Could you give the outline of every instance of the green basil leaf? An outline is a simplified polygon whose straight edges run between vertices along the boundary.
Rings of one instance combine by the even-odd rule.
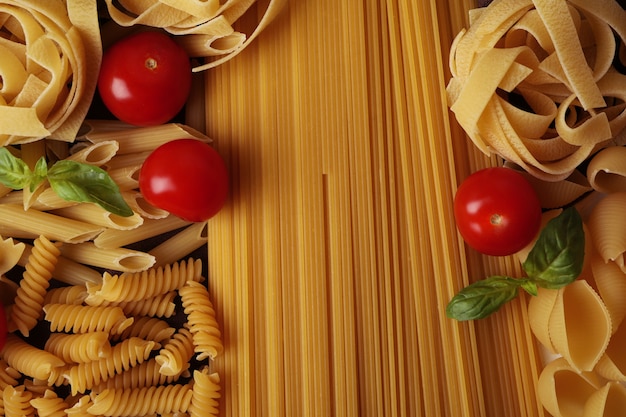
[[[33,181],[33,175],[27,164],[22,160],[16,157],[5,147],[0,147],[0,183],[9,188],[16,190],[20,190],[29,186]]]
[[[123,198],[116,183],[110,177],[107,172],[98,167],[69,160],[62,160],[54,164],[48,171],[48,180],[51,186],[60,197],[68,201],[83,202],[89,202],[97,204],[106,210],[114,214],[126,217],[133,215],[133,211],[128,205]]]
[[[529,294],[533,296],[537,296],[538,294],[538,288],[537,284],[533,281],[529,279],[522,279],[519,281],[523,281],[519,285]]]
[[[455,295],[449,303],[446,309],[446,315],[450,318],[462,321],[479,319],[484,318],[499,310],[501,306],[515,298],[518,294],[518,290],[525,280],[516,279],[504,276],[493,276],[488,278],[478,281],[464,288]]]
[[[38,185],[46,179],[47,175],[47,163],[45,157],[42,156],[37,162],[33,171],[32,176],[32,180],[30,184],[30,192],[34,191]]]
[[[558,289],[574,281],[582,271],[584,256],[585,239],[581,217],[575,208],[571,207],[564,210],[560,215],[553,219],[545,226],[523,265],[525,271],[530,279],[540,286],[549,289]]]

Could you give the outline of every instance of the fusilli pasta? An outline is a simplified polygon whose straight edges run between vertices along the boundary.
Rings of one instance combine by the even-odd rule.
[[[190,331],[182,327],[166,344],[156,357],[156,361],[160,366],[160,371],[163,375],[172,376],[180,374],[184,369],[185,365],[193,358],[194,348],[193,336]]]
[[[67,363],[84,363],[93,361],[108,357],[111,352],[111,345],[109,339],[109,332],[97,331],[96,332],[80,333],[76,334],[56,333],[52,333],[46,342],[45,349],[49,351],[62,359]]]
[[[216,314],[209,296],[208,288],[198,282],[192,281],[188,281],[185,286],[179,290],[185,314],[187,313],[189,328],[194,338],[195,350],[198,354],[197,359],[202,360],[208,358],[214,358],[223,351],[223,345],[221,339],[221,333],[216,318]]]
[[[93,404],[88,410],[90,414],[108,416],[118,416],[137,417],[155,414],[165,414],[187,412],[191,403],[192,391],[192,384],[174,384],[172,385],[167,385],[130,389],[107,389],[96,395],[92,398]]]
[[[46,390],[43,396],[38,398],[33,398],[30,402],[36,411],[38,416],[39,417],[64,417],[67,415],[65,411],[70,405],[61,398],[59,398],[57,394],[50,390]]]
[[[50,376],[54,368],[59,368],[65,365],[64,361],[51,353],[33,346],[29,344],[13,333],[8,333],[6,342],[1,354],[4,359],[11,367],[23,374],[39,380],[47,380]]]
[[[105,331],[113,334],[120,333],[133,323],[133,318],[127,318],[121,308],[117,307],[73,305],[63,304],[49,304],[44,306],[45,318],[50,324],[51,331],[61,331],[78,333],[82,333],[100,331]]]
[[[4,411],[6,417],[28,417],[35,416],[35,411],[30,402],[32,394],[26,390],[24,386],[21,385],[16,387],[12,386],[7,386],[2,392]]]
[[[202,371],[196,370],[193,375],[193,393],[189,413],[191,417],[204,417],[217,416],[219,412],[220,384],[220,379],[218,373],[212,373],[205,367]]]

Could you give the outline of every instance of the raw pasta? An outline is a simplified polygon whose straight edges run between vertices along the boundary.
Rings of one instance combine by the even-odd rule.
[[[6,343],[1,353],[2,357],[10,366],[23,374],[36,379],[43,380],[47,380],[50,376],[55,368],[60,368],[65,365],[64,361],[50,353],[32,346],[11,332],[7,337]]]
[[[62,417],[66,415],[64,411],[70,407],[67,402],[57,396],[53,391],[46,389],[42,397],[34,398],[31,400],[31,404],[36,411],[38,417]]]
[[[220,397],[219,375],[215,373],[210,373],[208,369],[204,369],[194,371],[193,378],[194,383],[193,388],[193,393],[189,410],[190,417],[206,417],[219,415],[219,405],[218,400]]]
[[[221,334],[214,309],[207,288],[198,282],[194,281],[187,281],[184,287],[179,289],[179,293],[181,297],[184,310],[188,317],[189,329],[193,336],[194,346],[194,350],[198,353],[197,358],[199,361],[207,358],[213,359],[223,351],[223,345],[221,339]]]
[[[16,387],[8,386],[2,392],[4,412],[6,417],[35,417],[35,410],[30,402],[33,396],[30,392],[26,391],[25,386],[21,385]]]
[[[189,408],[191,402],[192,392],[192,386],[189,384],[174,384],[167,385],[129,389],[106,389],[94,396],[93,401],[93,405],[88,409],[89,413],[96,415],[109,416],[120,416],[137,417],[154,414],[186,413]]]
[[[164,375],[171,376],[180,375],[193,357],[194,351],[194,345],[193,336],[191,332],[185,328],[181,328],[165,345],[160,351],[155,359],[160,367],[159,372]]]
[[[46,341],[44,349],[52,353],[68,363],[84,363],[99,360],[109,356],[111,352],[110,333],[102,331],[73,334],[59,333],[52,333]]]
[[[84,333],[98,331],[105,331],[113,334],[122,332],[133,323],[133,317],[127,318],[122,309],[118,307],[73,305],[59,304],[49,304],[44,306],[45,320],[49,322],[51,331],[61,331],[79,333]]]

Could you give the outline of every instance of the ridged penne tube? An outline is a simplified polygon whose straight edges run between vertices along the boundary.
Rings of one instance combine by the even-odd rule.
[[[46,341],[44,349],[54,354],[62,359],[67,363],[85,363],[101,359],[109,356],[111,352],[111,345],[109,340],[110,332],[99,331],[75,334],[57,333],[52,333]]]
[[[530,328],[533,334],[542,345],[552,353],[556,353],[556,349],[554,346],[550,337],[550,318],[556,302],[558,294],[558,290],[539,288],[537,296],[531,297],[528,306],[528,320]]]
[[[547,364],[541,372],[537,384],[537,391],[540,402],[549,413],[554,416],[572,417],[579,416],[586,402],[593,393],[602,386],[602,380],[597,374],[590,372],[584,372],[580,373],[572,368],[564,358],[558,358]]]
[[[207,222],[198,222],[187,227],[175,235],[169,238],[148,252],[156,258],[155,266],[168,264],[184,258],[197,249],[207,244]]]
[[[624,207],[626,207],[626,192],[616,192],[608,194],[597,203],[590,214],[587,223],[593,241],[596,249],[605,262],[614,261],[621,269],[626,270],[624,255],[626,248],[626,218],[624,215]]]
[[[51,353],[33,346],[28,343],[13,333],[8,333],[5,345],[1,352],[1,356],[10,366],[23,374],[36,379],[43,380],[47,380],[52,373],[53,369],[62,367],[66,364],[64,361]]]
[[[44,319],[49,322],[51,331],[54,332],[61,332],[84,333],[98,331],[104,331],[113,334],[119,334],[132,324],[134,319],[126,317],[121,308],[117,307],[72,305],[60,304],[49,304],[44,306],[44,310],[45,314]]]
[[[147,202],[143,196],[139,191],[131,190],[122,190],[121,193],[124,199],[134,212],[138,213],[145,219],[149,219],[154,220],[163,219],[169,216],[169,212],[165,210],[156,207]]]
[[[96,237],[93,241],[96,246],[105,249],[110,249],[117,248],[131,244],[169,232],[187,226],[192,223],[183,220],[170,214],[168,217],[161,219],[146,219],[142,225],[134,229],[132,233],[125,231],[110,229],[105,230]]]
[[[134,127],[126,130],[95,133],[90,133],[86,135],[86,139],[94,143],[112,140],[119,143],[118,155],[122,155],[155,150],[159,146],[172,140],[187,138],[200,140],[204,142],[211,142],[210,138],[198,131],[186,125],[175,123],[170,123],[162,125],[138,128]]]
[[[28,337],[30,332],[37,324],[43,312],[43,307],[47,290],[59,257],[60,253],[58,246],[43,236],[41,236],[34,241],[34,248],[28,258],[20,284],[12,311],[12,319],[9,324],[9,331],[19,330],[23,336]]]
[[[590,258],[591,267],[595,284],[602,299],[608,310],[611,317],[613,331],[616,331],[626,316],[626,273],[617,265],[612,261],[605,262],[595,251],[590,252],[588,250],[585,255]]]
[[[146,270],[153,266],[155,261],[155,257],[144,252],[120,247],[107,249],[103,249],[98,247],[91,242],[85,242],[80,244],[68,245],[61,249],[63,256],[76,262],[97,267],[123,272],[138,272]]]
[[[113,158],[119,149],[119,145],[115,140],[110,140],[91,144],[76,152],[70,155],[65,159],[96,166],[101,166],[107,163]]]
[[[600,192],[606,193],[619,192],[621,191],[626,192],[626,167],[624,163],[626,159],[626,148],[619,146],[612,146],[600,151],[591,159],[587,168],[587,177],[592,188]]]
[[[139,177],[139,172],[141,168],[142,164],[138,164],[130,166],[126,166],[108,170],[108,173],[111,178],[118,186],[121,191],[138,189],[139,185],[138,179]]]
[[[67,243],[79,243],[92,240],[103,231],[103,227],[69,219],[49,213],[31,209],[26,211],[20,206],[8,204],[0,204],[0,224],[8,226],[28,233],[45,236],[51,240]]]
[[[53,214],[87,223],[118,230],[130,230],[139,227],[143,222],[143,218],[137,213],[127,217],[114,214],[104,209],[97,205],[90,203],[81,203],[70,207],[62,208],[52,211]]]
[[[549,326],[550,338],[557,353],[561,354],[576,371],[591,371],[604,353],[607,347],[612,333],[611,318],[608,310],[599,296],[585,280],[578,280],[559,290],[550,319]]]
[[[626,387],[618,382],[614,381],[608,381],[605,385],[590,396],[584,406],[581,414],[585,417],[620,417],[624,415],[624,410],[626,410]]]

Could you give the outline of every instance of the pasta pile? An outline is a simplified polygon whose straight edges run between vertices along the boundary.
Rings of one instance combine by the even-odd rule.
[[[582,1],[496,0],[489,7],[473,10],[471,27],[460,32],[452,45],[450,59],[451,78],[447,87],[449,105],[457,120],[477,147],[486,154],[493,152],[541,179],[557,181],[566,178],[596,150],[624,141],[620,134],[626,126],[624,85],[626,76],[616,70],[614,60],[618,46],[626,40],[626,13],[615,0]]]
[[[0,200],[0,291],[9,316],[9,336],[0,356],[0,416],[90,415],[117,416],[187,414],[193,416],[217,415],[221,379],[210,367],[212,360],[224,351],[220,330],[205,279],[202,259],[190,256],[207,245],[206,223],[188,223],[147,204],[138,191],[137,178],[143,159],[161,143],[180,138],[192,138],[205,142],[211,140],[187,125],[172,124],[136,129],[116,121],[86,121],[84,131],[74,144],[44,140],[10,147],[27,163],[46,157],[53,160],[67,158],[99,166],[107,170],[135,212],[131,218],[116,216],[91,203],[76,203],[62,200],[45,185],[35,190],[12,191],[4,188]]]
[[[0,5],[0,75],[2,82],[0,93],[0,145],[29,142],[46,137],[53,137],[60,140],[72,141],[86,115],[95,91],[97,78],[92,75],[98,73],[102,52],[97,17],[96,3],[88,0],[54,0],[42,2],[35,0],[7,0]]]
[[[270,0],[255,29],[249,36],[232,27],[257,0],[230,0],[226,1],[212,0],[150,0],[146,1],[128,0],[106,0],[106,6],[112,19],[121,26],[143,25],[162,28],[175,35],[180,35],[176,38],[192,57],[217,58],[202,65],[197,66],[192,70],[196,72],[212,68],[229,60],[243,50],[275,17],[285,4],[285,0]]]

